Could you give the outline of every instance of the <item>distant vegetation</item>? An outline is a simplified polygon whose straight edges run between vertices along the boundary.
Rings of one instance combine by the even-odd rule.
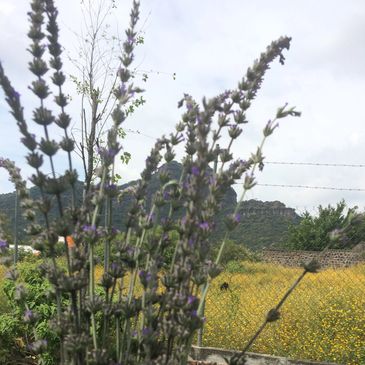
[[[284,248],[296,250],[309,250],[320,251],[326,248],[346,248],[351,249],[360,242],[365,240],[365,224],[364,213],[359,213],[356,208],[351,209],[347,209],[345,202],[341,201],[335,207],[328,205],[327,207],[319,206],[317,216],[313,216],[306,212],[302,215],[300,224],[291,226],[290,225],[286,240],[282,246]]]
[[[362,215],[355,210],[347,210],[346,204],[342,201],[335,206],[319,206],[317,217],[306,212],[300,216],[291,208],[287,207],[281,201],[264,202],[254,199],[242,202],[239,210],[241,221],[237,228],[230,235],[230,241],[234,243],[255,251],[272,246],[292,250],[321,250],[330,244],[330,233],[341,233],[341,237],[335,237],[331,244],[331,248],[350,248],[365,239],[365,220],[361,219]],[[236,192],[231,187],[225,195],[219,212],[216,218],[216,228],[212,240],[217,243],[223,238],[225,217],[232,213],[237,202]],[[160,181],[159,176],[162,171],[167,171],[172,179],[179,179],[183,167],[180,163],[173,161],[160,168],[158,173],[153,176],[147,190],[146,205],[150,208],[152,196],[160,189]],[[131,193],[125,193],[119,203],[115,197],[113,203],[113,220],[115,227],[123,231],[133,199]],[[10,242],[13,230],[14,218],[15,193],[0,194],[0,214],[6,216],[7,227],[3,227]],[[25,231],[25,221],[19,212],[18,219],[19,235],[22,240],[26,240]],[[127,190],[136,185],[137,181],[132,181],[119,187],[120,191]],[[39,199],[40,195],[38,189],[34,187],[29,190],[33,199]],[[83,183],[79,181],[76,187],[80,201],[82,197]],[[357,215],[359,219],[352,220],[348,226],[349,213]],[[66,204],[71,200],[71,195],[66,193],[63,198]],[[101,222],[104,218],[105,213],[101,212]],[[175,214],[182,216],[182,209]],[[167,214],[167,210],[162,212],[162,216]],[[238,258],[242,260],[241,253]]]

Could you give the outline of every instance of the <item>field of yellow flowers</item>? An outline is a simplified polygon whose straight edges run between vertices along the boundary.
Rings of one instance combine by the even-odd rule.
[[[254,344],[250,351],[293,358],[332,362],[349,365],[365,365],[365,263],[351,268],[339,269],[328,269],[315,274],[308,274],[299,285],[282,307],[280,320],[269,324]],[[238,272],[225,271],[214,280],[210,288],[205,309],[206,320],[203,337],[203,346],[209,346],[237,350],[242,349],[248,340],[256,331],[269,309],[273,308],[302,271],[301,269],[290,268],[264,263],[241,262],[236,268]],[[96,279],[101,277],[103,272],[102,267],[96,266]],[[220,290],[223,282],[228,283],[228,290]],[[5,268],[0,266],[0,280],[5,272]],[[138,284],[136,294],[141,291]]]
[[[359,265],[351,268],[339,269],[328,269],[315,274],[308,274],[299,285],[281,308],[281,319],[269,324],[253,346],[250,351],[288,357],[296,359],[308,359],[320,361],[332,361],[340,364],[353,365],[365,364],[365,265]],[[240,273],[224,272],[214,280],[209,293],[205,312],[206,318],[203,341],[203,346],[209,346],[232,349],[242,349],[247,341],[254,333],[262,322],[268,310],[274,307],[302,270],[264,263],[241,263]],[[220,286],[224,281],[229,284],[229,290],[221,290]]]

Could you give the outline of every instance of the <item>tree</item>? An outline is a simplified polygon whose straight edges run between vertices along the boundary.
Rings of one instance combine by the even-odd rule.
[[[84,22],[82,32],[78,35],[80,42],[77,58],[70,58],[79,74],[69,75],[76,87],[76,91],[81,97],[81,116],[79,125],[71,130],[76,146],[75,151],[82,160],[84,173],[85,191],[89,191],[91,183],[95,176],[95,171],[100,165],[100,159],[98,151],[106,145],[106,131],[111,127],[111,114],[117,104],[114,96],[118,83],[122,62],[120,55],[122,51],[121,46],[123,42],[119,35],[110,35],[108,17],[116,7],[115,0],[102,0],[98,1],[86,0],[81,2]],[[144,104],[143,96],[131,97],[125,107],[126,115],[133,113],[136,107]],[[122,149],[120,159],[122,163],[127,163],[132,155]],[[135,45],[143,44],[143,38],[140,32],[135,33]],[[118,130],[119,137],[123,139],[126,134],[121,126]],[[136,77],[136,69],[128,71],[132,77]],[[127,43],[131,37],[127,35]],[[147,79],[142,76],[143,81]]]
[[[318,216],[313,216],[307,211],[302,215],[302,219],[299,225],[294,225],[290,226],[287,242],[284,246],[290,249],[301,250],[311,250],[320,251],[327,247],[334,248],[352,247],[365,238],[365,227],[364,216],[356,211],[356,208],[350,209],[346,212],[346,205],[343,200],[334,207],[330,205],[324,207],[320,205],[318,208]]]
[[[7,215],[2,213],[0,213],[0,239],[4,240],[9,243],[13,243],[13,240],[11,232],[11,227],[9,219]]]

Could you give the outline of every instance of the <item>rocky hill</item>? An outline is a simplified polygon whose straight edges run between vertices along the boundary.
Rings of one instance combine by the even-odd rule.
[[[288,227],[292,224],[298,224],[300,221],[300,217],[293,208],[286,207],[282,202],[276,201],[268,201],[264,202],[257,200],[249,200],[243,202],[239,209],[242,218],[239,228],[231,233],[233,241],[245,243],[249,247],[256,250],[264,247],[268,247],[274,244],[278,244],[284,241],[287,235]]]
[[[263,247],[268,247],[274,243],[278,243],[285,239],[288,228],[290,224],[296,224],[300,221],[300,217],[295,213],[294,209],[287,207],[279,201],[265,202],[254,200],[250,200],[242,203],[239,209],[242,218],[240,223],[236,230],[232,232],[230,238],[236,242],[244,244],[250,248],[257,250]],[[230,189],[226,194],[224,198],[219,212],[216,218],[216,231],[211,239],[218,241],[224,236],[224,218],[233,211],[237,202],[237,197],[234,189]],[[167,169],[170,175],[174,179],[179,179],[182,167],[179,163],[173,161],[169,164],[164,166],[153,176],[150,184],[147,190],[147,207],[150,206],[153,194],[156,192],[160,185],[159,174],[162,169]],[[113,224],[118,228],[123,230],[127,219],[127,214],[132,202],[132,196],[126,195],[121,202],[113,201]],[[0,213],[5,214],[9,221],[9,226],[13,227],[14,223],[15,193],[8,193],[6,194],[0,194]],[[26,223],[19,212],[18,219],[19,235],[21,239],[25,239],[24,228]],[[34,187],[30,189],[30,195],[34,198],[39,198],[39,190]],[[77,196],[81,198],[83,185],[80,181],[77,185]],[[120,189],[125,189],[136,184],[136,180],[120,186]],[[64,199],[64,204],[67,204],[71,198],[71,194],[65,194]],[[54,210],[51,214],[57,214]]]

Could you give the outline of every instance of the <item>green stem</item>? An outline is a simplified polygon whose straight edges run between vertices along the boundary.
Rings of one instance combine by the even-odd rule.
[[[264,329],[269,322],[270,322],[268,317],[266,317],[265,321],[261,324],[259,328],[240,353],[235,355],[234,354],[235,358],[239,358],[243,356],[249,349]],[[288,297],[299,284],[304,277],[307,273],[308,271],[304,270],[302,273],[294,283],[288,290],[284,295],[283,297],[279,302],[273,310],[278,311],[284,303],[285,301]]]
[[[116,349],[116,358],[118,358],[120,353],[120,321],[119,317],[116,317]]]
[[[90,269],[90,283],[89,292],[90,300],[93,304],[95,293],[95,274],[94,251],[94,245],[93,241],[90,245],[89,257]],[[98,201],[95,207],[93,214],[92,223],[90,224],[95,228],[98,215],[100,208],[100,202],[103,195],[105,182],[107,173],[107,169],[105,167],[103,170],[100,186]],[[96,331],[96,327],[95,314],[91,312],[91,320],[92,330],[93,344],[95,349],[98,348]]]
[[[210,280],[209,276],[207,281],[204,285],[202,290],[202,294],[197,312],[200,316],[202,315],[207,293],[209,288],[211,279]],[[215,262],[216,266],[220,263],[221,257],[223,253],[226,243],[228,239],[229,233],[230,232],[226,231]],[[240,198],[237,204],[233,213],[233,215],[236,215],[242,202],[245,198],[246,193],[249,189],[245,187],[244,187]],[[259,147],[259,150],[262,151],[262,149],[267,138],[268,137],[264,136]],[[251,172],[251,176],[253,176],[258,164],[257,160],[253,165]]]

